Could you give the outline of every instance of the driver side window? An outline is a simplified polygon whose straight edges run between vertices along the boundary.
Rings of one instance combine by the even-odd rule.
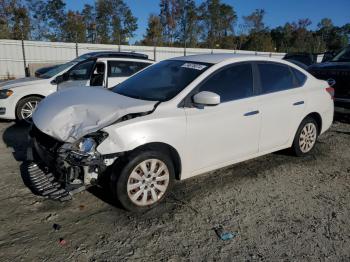
[[[249,97],[253,95],[253,76],[252,67],[250,63],[245,63],[243,64],[233,65],[220,71],[209,77],[210,78],[199,87],[199,92],[204,91],[208,91],[213,92],[219,95],[221,102],[227,102],[240,99]]]
[[[89,80],[90,78],[91,72],[95,63],[94,59],[89,61],[85,62],[77,65],[70,70],[68,74],[69,80]]]

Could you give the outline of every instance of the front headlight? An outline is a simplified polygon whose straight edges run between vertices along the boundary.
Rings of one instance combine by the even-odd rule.
[[[96,151],[97,146],[104,140],[105,140],[108,135],[107,133],[102,131],[100,131],[87,135],[79,140],[75,145],[76,151],[77,151],[83,154],[90,154]]]
[[[0,99],[5,99],[12,95],[13,93],[13,91],[12,90],[4,89],[2,90],[0,90]]]
[[[87,137],[82,139],[81,140],[78,145],[78,149],[80,153],[81,152],[87,154],[95,150],[95,149],[97,145],[96,141],[91,137]]]

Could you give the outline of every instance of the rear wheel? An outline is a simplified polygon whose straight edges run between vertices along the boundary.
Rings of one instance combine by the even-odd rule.
[[[309,153],[314,149],[317,139],[319,132],[319,128],[317,122],[311,117],[306,117],[302,122],[299,127],[293,142],[292,148],[296,156],[301,156],[305,155]]]
[[[121,171],[117,166],[114,171],[115,180],[114,178],[113,189],[114,195],[124,208],[130,211],[141,211],[149,209],[155,206],[164,199],[172,186],[175,175],[174,167],[170,157],[166,154],[167,153],[149,150],[145,151],[140,151],[137,153],[133,153],[125,159],[124,164],[121,168]]]
[[[27,97],[23,99],[20,100],[17,105],[16,112],[16,117],[17,121],[21,123],[30,124],[32,121],[32,115],[37,107],[37,106],[42,99],[41,97],[33,96],[29,97]]]

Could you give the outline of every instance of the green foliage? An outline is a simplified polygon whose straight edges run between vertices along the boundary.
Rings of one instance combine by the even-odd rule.
[[[317,53],[331,50],[338,50],[349,43],[350,35],[350,23],[340,26],[335,26],[330,18],[323,18],[317,25],[317,30],[310,30],[311,23],[310,19],[300,19],[295,22],[287,22],[285,25],[270,29],[265,25],[264,20],[266,13],[264,9],[256,9],[252,13],[242,17],[244,23],[236,26],[237,16],[233,6],[223,3],[223,0],[205,0],[200,4],[195,0],[159,0],[159,14],[150,14],[148,21],[148,26],[141,44],[155,46],[178,46],[253,50],[257,51],[298,52],[308,52]],[[95,0],[93,5],[85,4],[81,11],[66,10],[65,0],[0,0],[0,38],[13,39],[22,39],[117,44],[127,44],[137,29],[137,19],[132,13],[125,0]]]
[[[162,31],[163,31],[161,22],[159,16],[152,14],[151,14],[148,19],[148,27],[146,30],[146,35],[145,35],[143,40],[142,40],[141,44],[145,45],[154,46],[161,46],[162,44]]]
[[[226,45],[225,39],[227,39],[227,36],[233,35],[234,31],[233,27],[237,19],[237,16],[232,6],[224,4],[219,0],[208,0],[199,6],[199,15],[203,29],[202,34],[202,39],[206,44],[209,47],[213,48],[217,47],[221,47],[225,44]]]

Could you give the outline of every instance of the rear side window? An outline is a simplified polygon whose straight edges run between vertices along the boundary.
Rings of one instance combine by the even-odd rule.
[[[292,70],[297,82],[298,86],[303,86],[305,83],[307,78],[305,74],[296,69],[291,67],[291,71]]]
[[[127,77],[132,75],[144,68],[150,65],[149,63],[136,62],[122,61],[109,61],[108,64],[108,77]]]
[[[290,89],[295,87],[293,76],[289,67],[281,64],[273,63],[262,63],[257,65],[260,73],[261,89],[262,94],[276,92]]]
[[[249,97],[253,95],[253,77],[252,68],[251,64],[246,64],[234,65],[224,69],[215,74],[208,79],[204,84],[200,86],[199,91],[208,91],[216,93],[220,96],[221,102],[225,102],[240,99]]]

